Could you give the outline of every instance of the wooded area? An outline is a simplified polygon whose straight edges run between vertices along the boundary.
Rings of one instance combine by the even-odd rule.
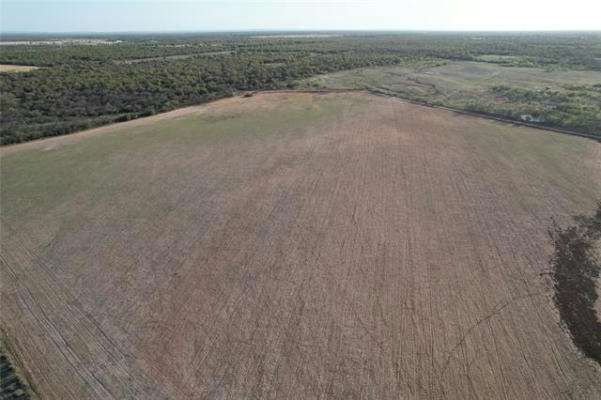
[[[509,66],[527,66],[551,69],[578,69],[601,70],[601,33],[543,34],[450,34],[418,33],[390,34],[345,33],[339,36],[321,37],[253,37],[248,34],[178,35],[134,35],[106,36],[106,40],[120,40],[111,44],[86,45],[76,44],[54,45],[3,45],[0,52],[0,63],[43,67],[34,71],[15,73],[0,73],[1,143],[8,144],[67,133],[117,121],[122,121],[233,95],[235,91],[266,89],[294,88],[298,79],[325,73],[362,67],[388,65],[425,59],[478,60],[487,55],[498,55],[487,60]],[[599,87],[585,88],[585,97],[558,99],[571,105],[559,108],[556,115],[546,115],[547,124],[596,134],[601,120]],[[498,91],[505,96],[525,96],[511,88]],[[536,94],[534,101],[546,101],[550,93]],[[4,36],[3,41],[30,39]],[[519,116],[521,111],[516,109],[514,115]]]

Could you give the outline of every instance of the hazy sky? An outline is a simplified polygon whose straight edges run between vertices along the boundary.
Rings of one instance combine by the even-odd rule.
[[[601,29],[601,0],[321,0],[84,0],[0,0],[1,31],[76,32],[154,31],[275,30],[531,30],[584,30]]]

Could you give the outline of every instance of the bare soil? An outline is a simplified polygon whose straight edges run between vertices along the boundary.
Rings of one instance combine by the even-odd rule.
[[[559,322],[551,284],[546,279],[554,246],[547,233],[552,216],[561,223],[593,209],[601,189],[601,145],[595,141],[462,115],[362,93],[284,93],[231,99],[91,131],[2,149],[2,312],[0,316],[6,335],[42,399],[231,399],[235,398],[432,399],[592,399],[601,398],[601,368],[582,357]]]
[[[114,61],[115,64],[131,64],[143,62],[157,61],[178,60],[183,60],[198,57],[206,56],[219,55],[231,54],[231,51],[217,51],[213,52],[197,53],[189,54],[177,55],[158,57],[152,57],[131,59],[119,60]]]
[[[27,72],[38,69],[40,67],[32,66],[19,65],[7,64],[0,64],[0,73],[24,72]]]

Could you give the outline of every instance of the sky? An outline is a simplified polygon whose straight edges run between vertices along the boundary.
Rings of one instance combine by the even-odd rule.
[[[221,31],[272,30],[601,30],[601,0],[64,0],[63,0],[0,0],[0,32],[121,32],[144,31]]]

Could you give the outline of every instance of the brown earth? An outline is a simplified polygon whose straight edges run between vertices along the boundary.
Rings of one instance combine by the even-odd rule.
[[[597,313],[597,318],[600,322],[601,320],[601,274],[597,279],[597,300],[595,303],[595,310]],[[595,253],[596,259],[598,264],[601,265],[601,240],[599,240],[595,248]]]
[[[547,233],[551,217],[567,223],[571,215],[591,212],[601,191],[601,145],[590,140],[465,116],[362,93],[318,95],[306,94],[260,94],[248,99],[234,98],[179,113],[178,118],[132,121],[98,135],[69,136],[3,149],[2,256],[2,325],[38,393],[45,399],[129,398],[152,399],[316,398],[353,399],[592,399],[601,398],[601,369],[580,355],[561,326],[544,273],[549,271],[553,247]],[[224,130],[221,136],[198,136],[202,125]]]

